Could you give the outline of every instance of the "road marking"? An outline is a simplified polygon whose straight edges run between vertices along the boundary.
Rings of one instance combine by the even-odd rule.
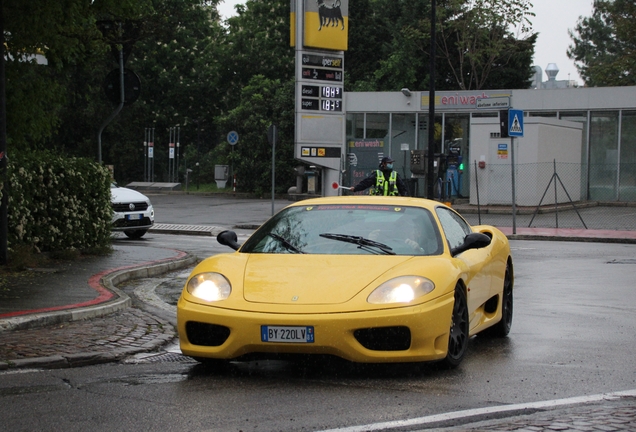
[[[520,411],[530,409],[554,408],[559,406],[579,404],[596,402],[606,400],[614,400],[623,397],[636,397],[636,390],[628,390],[624,391],[560,399],[501,406],[480,408],[446,413],[404,420],[377,423],[365,425],[325,430],[317,432],[359,432],[385,430],[410,426],[415,426],[483,415],[514,411]]]

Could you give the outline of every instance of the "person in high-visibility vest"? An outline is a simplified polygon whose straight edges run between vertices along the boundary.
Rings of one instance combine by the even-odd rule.
[[[353,192],[359,192],[372,187],[370,195],[398,196],[407,196],[408,192],[407,188],[403,181],[397,172],[393,170],[393,159],[389,157],[383,157],[379,166],[379,169],[374,171],[371,175],[363,180],[353,187],[348,188]]]

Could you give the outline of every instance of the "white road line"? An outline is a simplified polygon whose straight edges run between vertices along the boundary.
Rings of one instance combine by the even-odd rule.
[[[629,390],[624,391],[577,397],[510,405],[481,408],[452,412],[404,420],[378,423],[319,431],[317,432],[360,432],[384,430],[401,427],[422,425],[475,416],[514,411],[520,411],[526,409],[533,409],[552,408],[560,406],[595,402],[616,399],[623,397],[632,397],[636,396],[636,390]]]

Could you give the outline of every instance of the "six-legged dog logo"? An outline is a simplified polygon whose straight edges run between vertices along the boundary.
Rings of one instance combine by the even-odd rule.
[[[319,18],[320,22],[319,29],[317,30],[321,30],[323,26],[326,27],[330,25],[336,27],[340,22],[342,26],[341,30],[344,30],[345,26],[344,23],[344,19],[340,8],[341,4],[340,0],[336,0],[330,7],[325,4],[325,0],[316,0],[318,5]]]

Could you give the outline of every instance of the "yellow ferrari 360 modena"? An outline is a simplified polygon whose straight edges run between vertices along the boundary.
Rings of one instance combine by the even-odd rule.
[[[511,329],[513,308],[513,265],[508,239],[497,228],[485,225],[471,226],[453,209],[436,201],[405,197],[343,196],[311,199],[294,203],[280,211],[255,231],[243,245],[238,245],[235,232],[225,231],[216,236],[219,242],[232,248],[235,252],[209,257],[196,266],[188,278],[177,305],[178,331],[182,353],[201,361],[248,360],[292,354],[336,356],[354,362],[373,363],[439,361],[447,367],[457,367],[465,356],[469,338],[478,333],[494,337],[506,337]]]

